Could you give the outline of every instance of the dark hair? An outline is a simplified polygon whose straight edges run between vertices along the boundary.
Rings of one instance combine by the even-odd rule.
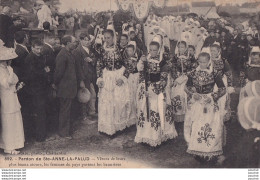
[[[89,40],[90,38],[90,37],[88,33],[86,32],[82,32],[81,34],[80,32],[79,39],[81,40],[85,39],[87,37]]]
[[[128,35],[126,34],[122,34],[121,37],[126,37],[124,38],[128,39]]]
[[[39,39],[36,39],[32,41],[32,47],[39,46],[43,46],[43,42]]]
[[[26,32],[24,31],[18,31],[14,34],[14,38],[16,42],[20,44],[24,42],[24,40],[26,37]]]
[[[192,45],[188,45],[188,48],[192,48],[195,52],[195,47]]]
[[[72,36],[70,35],[67,35],[63,36],[61,40],[61,44],[65,45],[65,46],[70,42],[72,42]]]
[[[148,45],[150,46],[154,45],[157,46],[158,50],[160,46],[161,45],[157,42],[153,41]]]
[[[46,21],[43,23],[43,29],[46,30],[50,30],[50,23]]]
[[[187,43],[184,41],[180,41],[177,43],[177,47],[178,46],[181,44],[185,45],[185,47],[187,47]]]
[[[113,30],[109,29],[106,29],[104,32],[104,34],[107,33],[109,33],[113,38],[115,34],[114,34]]]
[[[132,48],[134,51],[135,47],[135,46],[131,44],[126,47],[128,48]]]
[[[206,57],[209,61],[210,59],[210,55],[208,54],[209,53],[203,52],[199,54],[198,58],[202,57]]]

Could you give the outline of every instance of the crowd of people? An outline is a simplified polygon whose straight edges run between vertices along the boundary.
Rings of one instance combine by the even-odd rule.
[[[75,98],[81,107],[80,114],[81,120],[90,125],[98,122],[98,132],[111,136],[131,126],[136,125],[136,135],[134,141],[138,143],[145,143],[153,147],[158,147],[161,143],[183,134],[188,147],[187,153],[194,155],[198,161],[224,160],[223,149],[226,143],[226,132],[225,122],[230,120],[231,113],[230,104],[230,96],[234,91],[235,86],[242,87],[240,99],[256,98],[250,101],[252,107],[249,112],[240,111],[239,121],[248,129],[254,128],[259,130],[259,108],[260,61],[259,36],[255,25],[244,27],[243,31],[230,26],[222,20],[202,26],[198,19],[194,18],[177,16],[158,17],[152,12],[143,25],[130,23],[123,24],[121,31],[116,32],[111,15],[105,30],[95,22],[91,23],[88,28],[59,38],[50,32],[44,34],[44,39],[33,39],[29,49],[27,33],[23,31],[20,21],[16,19],[11,19],[8,15],[10,8],[5,7],[0,18],[0,23],[8,22],[5,27],[16,30],[4,32],[1,23],[0,66],[1,130],[0,148],[6,153],[19,154],[18,149],[23,148],[25,140],[24,132],[35,138],[37,142],[49,141],[59,138],[72,139],[72,123],[71,112]],[[233,75],[240,76],[240,85],[234,83]],[[56,117],[57,121],[50,121],[50,116]],[[39,21],[39,26],[44,25],[45,21]],[[248,103],[243,100],[242,108]],[[54,134],[50,135],[51,127]]]

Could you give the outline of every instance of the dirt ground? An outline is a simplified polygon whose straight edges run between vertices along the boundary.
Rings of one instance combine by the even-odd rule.
[[[183,124],[176,124],[176,128],[179,134],[177,138],[168,141],[156,148],[149,147],[148,145],[135,143],[134,139],[136,131],[136,127],[131,127],[111,137],[103,134],[100,134],[97,129],[97,124],[89,125],[85,124],[81,121],[75,121],[73,127],[74,131],[72,140],[63,140],[59,139],[47,142],[38,143],[31,139],[27,140],[24,148],[20,151],[25,154],[32,153],[47,152],[61,152],[67,155],[73,155],[77,154],[86,155],[90,155],[103,154],[103,157],[110,157],[115,155],[119,157],[123,157],[147,165],[144,167],[171,168],[242,168],[257,167],[255,159],[260,157],[258,152],[258,157],[255,157],[252,147],[254,138],[258,132],[254,131],[248,132],[242,129],[237,120],[236,114],[235,110],[238,102],[238,88],[236,93],[232,95],[232,104],[231,104],[233,112],[231,120],[226,123],[227,131],[227,144],[224,149],[224,153],[226,157],[226,161],[221,166],[210,163],[202,164],[197,161],[190,155],[186,151],[187,147],[183,135]],[[0,155],[4,155],[2,151]]]

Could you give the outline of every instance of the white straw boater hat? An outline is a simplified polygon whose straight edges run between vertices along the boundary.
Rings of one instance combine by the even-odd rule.
[[[244,129],[255,129],[260,130],[260,115],[259,117],[260,111],[260,97],[248,97],[243,99],[239,102],[238,109],[238,118],[241,125]]]
[[[4,46],[5,43],[1,40],[3,39],[0,39],[0,47]]]
[[[13,48],[8,48],[4,46],[1,46],[0,49],[0,61],[2,61],[14,59],[18,57],[19,56],[15,53],[15,49]]]

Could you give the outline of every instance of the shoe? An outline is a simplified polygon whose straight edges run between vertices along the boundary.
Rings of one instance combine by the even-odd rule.
[[[4,150],[4,153],[14,155],[18,155],[20,152],[21,151],[13,150]]]

